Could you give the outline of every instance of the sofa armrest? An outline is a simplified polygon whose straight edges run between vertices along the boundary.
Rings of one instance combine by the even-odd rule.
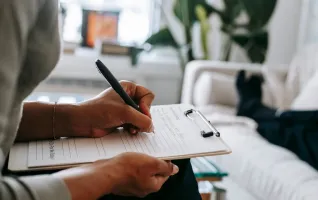
[[[197,61],[192,61],[188,63],[185,69],[185,71],[182,90],[181,102],[184,103],[188,103],[193,104],[193,94],[195,85],[199,77],[205,72],[212,72],[225,74],[231,76],[235,76],[235,75],[239,70],[244,69],[247,71],[250,71],[256,73],[261,73],[261,65],[257,64],[234,63],[229,62],[211,61],[203,61],[195,60]],[[201,98],[207,98],[205,97],[201,96]]]
[[[197,60],[188,63],[185,69],[182,92],[181,101],[182,103],[199,104],[200,106],[208,104],[221,104],[229,106],[234,106],[235,98],[236,96],[234,83],[237,72],[242,69],[250,73],[255,74],[264,74],[265,71],[268,75],[267,69],[271,69],[271,73],[275,72],[275,75],[281,80],[279,81],[283,83],[286,76],[286,68],[278,67],[269,67],[265,65],[245,63],[224,62],[220,61],[201,61]],[[204,87],[199,86],[200,92],[195,91],[198,83],[198,81],[200,86],[200,81],[202,78],[209,79],[214,79],[203,83]],[[221,87],[216,92],[215,88],[219,86],[214,85],[218,85]],[[194,97],[199,95],[201,96],[198,98]],[[199,102],[194,100],[199,98]]]

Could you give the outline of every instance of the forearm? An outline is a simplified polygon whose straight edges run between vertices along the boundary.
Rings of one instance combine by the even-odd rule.
[[[18,134],[16,140],[19,141],[40,140],[43,139],[53,139],[55,134],[55,138],[62,137],[69,137],[74,135],[74,117],[75,113],[76,105],[66,104],[59,104],[55,105],[51,103],[29,102],[24,103],[24,104],[22,117],[18,131]],[[55,107],[55,113],[54,110],[54,105]]]

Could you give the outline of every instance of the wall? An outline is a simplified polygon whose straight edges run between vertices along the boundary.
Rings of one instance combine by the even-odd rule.
[[[303,0],[279,0],[275,11],[269,26],[271,40],[270,41],[269,52],[267,58],[267,64],[288,64],[291,60],[295,52],[296,54],[299,35],[299,25]]]

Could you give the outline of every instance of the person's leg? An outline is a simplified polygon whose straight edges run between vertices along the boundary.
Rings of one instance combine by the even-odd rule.
[[[258,123],[257,132],[271,143],[285,148],[293,152],[301,159],[305,161],[318,170],[318,111],[285,111],[277,115],[277,109],[267,107],[261,103],[261,89],[262,79],[256,76],[252,76],[250,79],[246,79],[244,72],[240,72],[237,78],[236,85],[239,96],[239,103],[237,107],[237,115],[248,117],[254,120]]]
[[[184,160],[179,160],[172,162],[179,167],[179,173],[169,178],[167,182],[163,186],[160,191],[149,195],[142,199],[149,200],[159,200],[163,199],[172,200],[176,199],[189,200],[200,200],[201,198],[198,188],[198,185],[195,178],[189,158]],[[132,197],[125,197],[113,195],[107,195],[99,200],[137,200],[140,198]]]
[[[275,117],[276,109],[268,107],[262,104],[262,90],[261,86],[263,82],[263,77],[254,75],[249,78],[246,77],[245,71],[239,71],[236,81],[236,88],[239,100],[237,106],[237,115],[251,118],[255,120],[256,122],[260,121],[261,122],[265,120],[271,120]]]
[[[273,143],[284,147],[290,150],[296,154],[299,158],[305,161],[318,170],[318,110],[313,110],[311,111],[286,111],[282,113],[279,117],[279,125],[276,129],[278,130],[278,135],[280,135],[280,141],[273,141]],[[263,135],[267,136],[267,138],[273,138],[273,134],[268,131],[264,131]]]

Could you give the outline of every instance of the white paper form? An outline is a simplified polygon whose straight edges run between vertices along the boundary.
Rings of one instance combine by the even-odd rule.
[[[180,156],[207,153],[209,152],[226,150],[227,148],[217,137],[203,138],[200,133],[202,127],[185,116],[184,113],[189,107],[181,104],[180,105],[154,106],[151,109],[152,118],[155,129],[155,133],[140,133],[136,135],[132,135],[122,130],[117,131],[101,138],[69,138],[57,140],[45,141],[37,141],[29,143],[28,161],[28,167],[34,167],[58,165],[64,165],[85,163],[95,161],[99,159],[110,158],[124,152],[139,152],[161,158],[175,158]]]

